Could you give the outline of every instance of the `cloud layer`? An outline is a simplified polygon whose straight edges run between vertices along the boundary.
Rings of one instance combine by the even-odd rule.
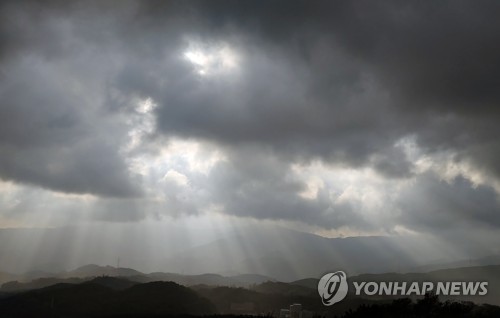
[[[39,213],[61,213],[66,210],[79,211],[80,217],[119,221],[131,221],[151,216],[220,213],[260,219],[284,220],[324,229],[375,232],[392,232],[402,228],[411,231],[435,231],[437,227],[454,227],[457,223],[479,227],[499,226],[500,155],[499,98],[499,6],[495,1],[474,4],[460,0],[436,3],[275,1],[239,3],[227,1],[153,2],[87,2],[57,3],[3,3],[0,30],[1,47],[0,64],[0,177],[3,181],[1,201],[6,219],[39,211],[36,201],[57,197]]]

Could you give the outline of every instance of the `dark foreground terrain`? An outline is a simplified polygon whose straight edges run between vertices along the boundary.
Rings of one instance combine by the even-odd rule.
[[[345,318],[378,317],[383,318],[400,317],[411,318],[428,317],[426,318],[439,317],[447,318],[450,317],[458,318],[475,317],[500,317],[500,307],[489,305],[477,305],[471,302],[456,302],[452,301],[440,302],[437,296],[428,295],[423,299],[413,303],[409,298],[398,299],[386,304],[361,305],[356,310],[350,310],[340,317]]]
[[[322,306],[320,299],[315,291],[302,288],[291,289],[284,285],[268,282],[249,289],[237,287],[197,285],[189,288],[172,282],[158,282],[138,283],[123,278],[109,277],[98,277],[82,283],[59,283],[43,288],[13,293],[0,294],[0,318],[33,317],[49,317],[53,318],[72,317],[184,317],[203,316],[207,317],[260,316],[279,316],[280,308],[285,308],[294,303],[301,303],[303,307],[303,317],[340,317],[344,318],[365,317],[500,317],[500,307],[489,305],[480,305],[469,302],[455,302],[451,301],[441,302],[436,296],[430,296],[414,301],[407,299],[369,301],[365,299],[349,297],[331,307]]]
[[[122,289],[122,281],[118,279],[101,279],[80,284],[58,284],[44,288],[16,294],[0,300],[0,317],[105,317],[127,315],[144,315],[148,316],[165,315],[204,315],[217,313],[214,305],[208,300],[199,296],[195,291],[171,282],[155,282],[135,285]]]

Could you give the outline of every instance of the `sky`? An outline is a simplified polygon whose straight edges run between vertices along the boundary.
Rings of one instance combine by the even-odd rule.
[[[185,222],[263,222],[327,236],[404,235],[455,236],[465,240],[483,238],[481,245],[498,242],[500,223],[500,125],[500,4],[495,1],[405,1],[216,1],[2,1],[0,17],[0,228],[55,227],[93,223],[116,224]]]

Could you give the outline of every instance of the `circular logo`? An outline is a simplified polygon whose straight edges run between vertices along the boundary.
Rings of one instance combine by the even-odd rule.
[[[342,271],[338,271],[333,273],[329,273],[323,276],[320,280],[318,284],[318,292],[322,300],[322,303],[326,306],[330,306],[342,300],[346,297],[348,289],[347,279],[347,275]]]

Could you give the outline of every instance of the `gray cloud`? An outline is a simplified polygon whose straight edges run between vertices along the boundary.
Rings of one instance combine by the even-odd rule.
[[[416,185],[402,195],[400,206],[405,212],[399,222],[410,228],[426,228],[425,224],[452,218],[497,224],[486,211],[500,210],[492,189],[475,189],[464,180],[445,186],[429,176],[418,176],[412,159],[398,143],[411,136],[424,156],[432,157],[444,151],[454,153],[458,163],[472,163],[477,171],[499,179],[498,110],[499,63],[498,16],[500,6],[495,2],[483,2],[479,5],[460,1],[434,3],[273,1],[241,3],[227,1],[201,2],[119,2],[112,5],[95,2],[4,4],[0,33],[2,41],[0,91],[0,178],[65,192],[94,194],[99,197],[126,197],[124,201],[112,199],[96,205],[96,214],[99,219],[120,220],[113,210],[123,210],[123,219],[135,220],[147,214],[128,201],[145,194],[147,178],[129,170],[129,162],[134,154],[123,150],[128,141],[136,101],[150,97],[157,106],[152,112],[156,126],[136,152],[163,147],[171,137],[210,143],[228,153],[227,161],[219,162],[207,176],[184,172],[194,188],[189,201],[176,184],[162,184],[170,213],[198,214],[204,205],[221,204],[229,214],[259,218],[286,219],[329,228],[350,227],[370,230],[381,225],[361,214],[357,203],[337,203],[324,188],[312,201],[297,194],[306,189],[306,181],[291,178],[291,163],[308,164],[317,160],[338,167],[358,169],[371,168],[388,181],[413,179]],[[192,42],[211,55],[228,45],[239,57],[238,71],[202,77],[184,55]],[[474,205],[479,192],[483,193],[489,208]],[[423,216],[411,207],[421,201],[426,203]],[[153,205],[154,214],[161,214],[162,208]],[[459,191],[462,202],[450,194]],[[438,192],[447,200],[437,199]]]
[[[314,225],[320,224],[328,228],[339,228],[345,226],[361,229],[373,229],[374,225],[370,224],[354,206],[347,202],[333,202],[329,197],[328,189],[321,190],[315,198],[307,199],[297,195],[306,188],[303,180],[295,178],[291,175],[289,169],[278,160],[268,155],[265,151],[259,152],[255,147],[249,147],[234,154],[229,161],[221,162],[213,169],[208,177],[210,184],[215,185],[211,196],[215,202],[223,205],[226,213],[237,216],[250,217],[261,219],[288,220]]]
[[[110,119],[101,119],[102,113],[92,104],[99,101],[87,92],[81,92],[78,86],[87,84],[78,82],[52,65],[46,65],[40,60],[27,58],[3,79],[0,138],[0,148],[1,158],[0,174],[6,179],[41,185],[45,187],[66,192],[94,193],[109,196],[130,196],[140,192],[137,187],[130,182],[126,172],[125,164],[118,154],[120,138],[112,135],[124,131]],[[107,129],[114,131],[109,135]]]
[[[118,152],[126,131],[114,115],[101,108],[105,100],[105,72],[111,70],[100,66],[106,61],[102,56],[97,58],[84,41],[80,41],[72,32],[72,20],[42,10],[39,17],[32,11],[37,9],[27,4],[6,11],[3,31],[16,32],[15,43],[10,43],[11,55],[2,59],[0,123],[0,176],[5,179],[38,185],[63,192],[84,193],[118,197],[137,196],[141,191],[135,180],[128,175],[126,164]]]
[[[451,228],[467,231],[475,227],[480,227],[488,229],[500,226],[498,215],[499,202],[497,193],[489,186],[475,186],[468,180],[458,176],[449,182],[442,180],[431,174],[423,174],[416,179],[414,185],[401,193],[397,203],[402,211],[401,222],[421,231],[436,231]]]

